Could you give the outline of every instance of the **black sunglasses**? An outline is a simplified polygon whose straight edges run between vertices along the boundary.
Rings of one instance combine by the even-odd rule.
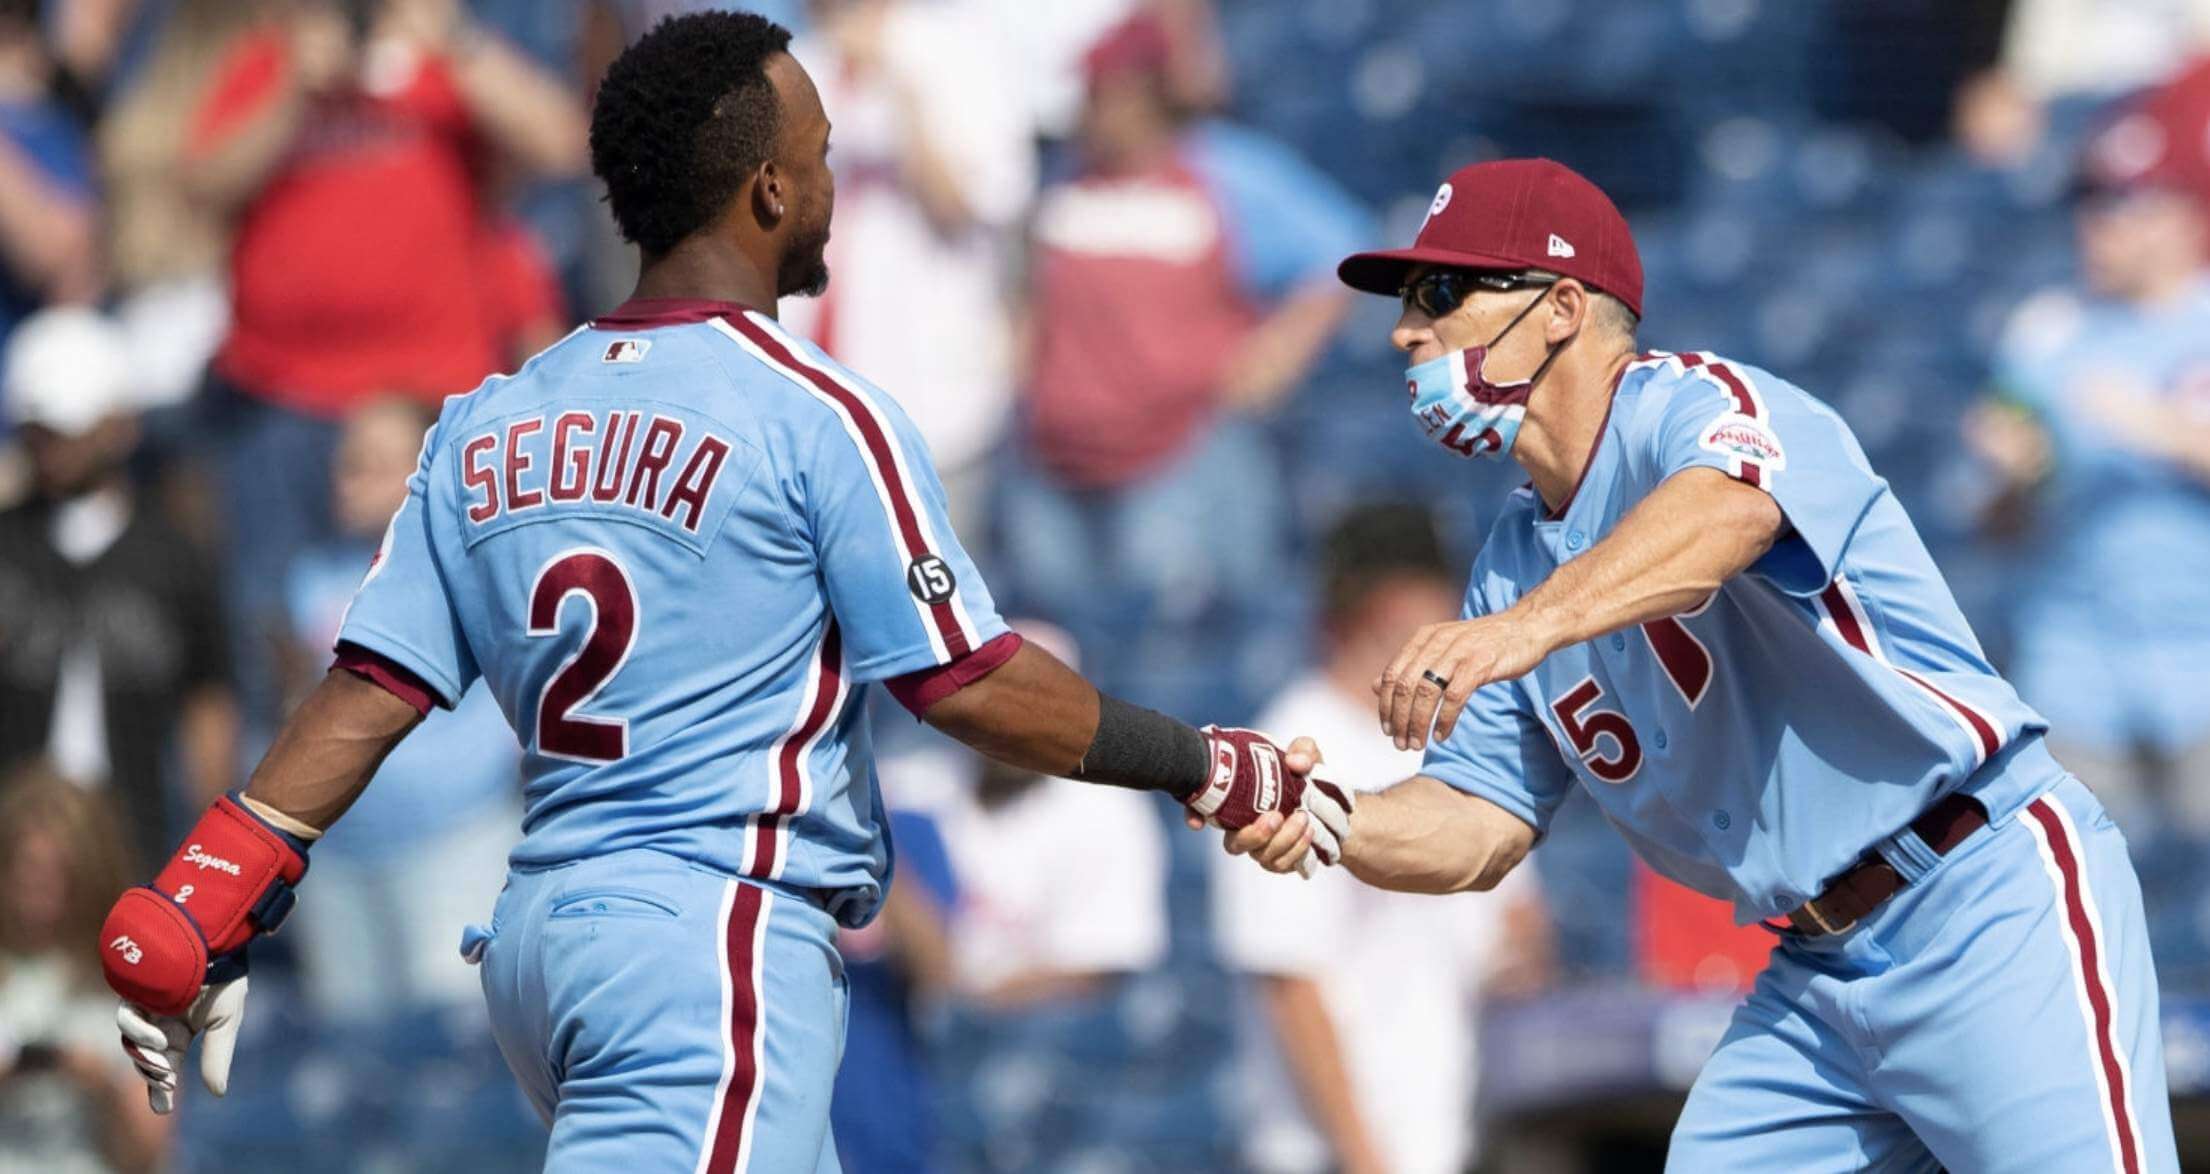
[[[1431,319],[1439,319],[1452,313],[1476,292],[1505,292],[1554,284],[1559,278],[1554,275],[1529,272],[1507,272],[1454,269],[1435,269],[1402,286],[1399,292],[1400,301],[1407,308],[1416,308]]]

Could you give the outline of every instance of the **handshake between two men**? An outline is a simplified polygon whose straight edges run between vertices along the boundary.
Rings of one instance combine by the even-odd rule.
[[[1338,864],[1349,836],[1349,818],[1355,804],[1350,791],[1318,774],[1321,752],[1311,738],[1297,737],[1285,751],[1259,732],[1209,726],[1203,729],[1214,764],[1207,785],[1187,800],[1187,824],[1193,829],[1216,827],[1226,833],[1226,848],[1233,854],[1250,854],[1272,872],[1296,871],[1309,879],[1321,866]]]

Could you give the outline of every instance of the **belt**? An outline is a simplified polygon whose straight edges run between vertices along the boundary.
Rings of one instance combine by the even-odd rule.
[[[1855,865],[1831,881],[1820,895],[1786,915],[1792,930],[1807,936],[1838,934],[1849,929],[1908,883],[1900,873],[1875,851],[1868,849]],[[1989,822],[1986,810],[1977,800],[1953,792],[1912,821],[1910,828],[1936,856],[1944,856]]]

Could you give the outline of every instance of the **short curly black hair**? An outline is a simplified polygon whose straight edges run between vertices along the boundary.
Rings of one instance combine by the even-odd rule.
[[[621,233],[650,256],[660,256],[713,220],[754,170],[771,156],[780,121],[779,104],[765,70],[769,58],[787,51],[791,33],[780,25],[751,13],[711,11],[667,17],[617,57],[602,79],[594,105],[589,135],[593,171],[606,185],[606,197]]]

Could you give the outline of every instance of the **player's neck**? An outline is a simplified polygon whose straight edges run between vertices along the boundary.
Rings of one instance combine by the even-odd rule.
[[[648,260],[641,270],[631,299],[699,299],[737,303],[773,319],[777,314],[777,300],[773,278],[745,254],[709,237],[695,237],[682,242],[662,256]]]
[[[1555,515],[1568,503],[1581,483],[1607,419],[1619,374],[1633,358],[1631,349],[1608,353],[1591,361],[1575,362],[1575,355],[1563,355],[1534,394],[1510,455],[1528,474],[1549,515]]]

